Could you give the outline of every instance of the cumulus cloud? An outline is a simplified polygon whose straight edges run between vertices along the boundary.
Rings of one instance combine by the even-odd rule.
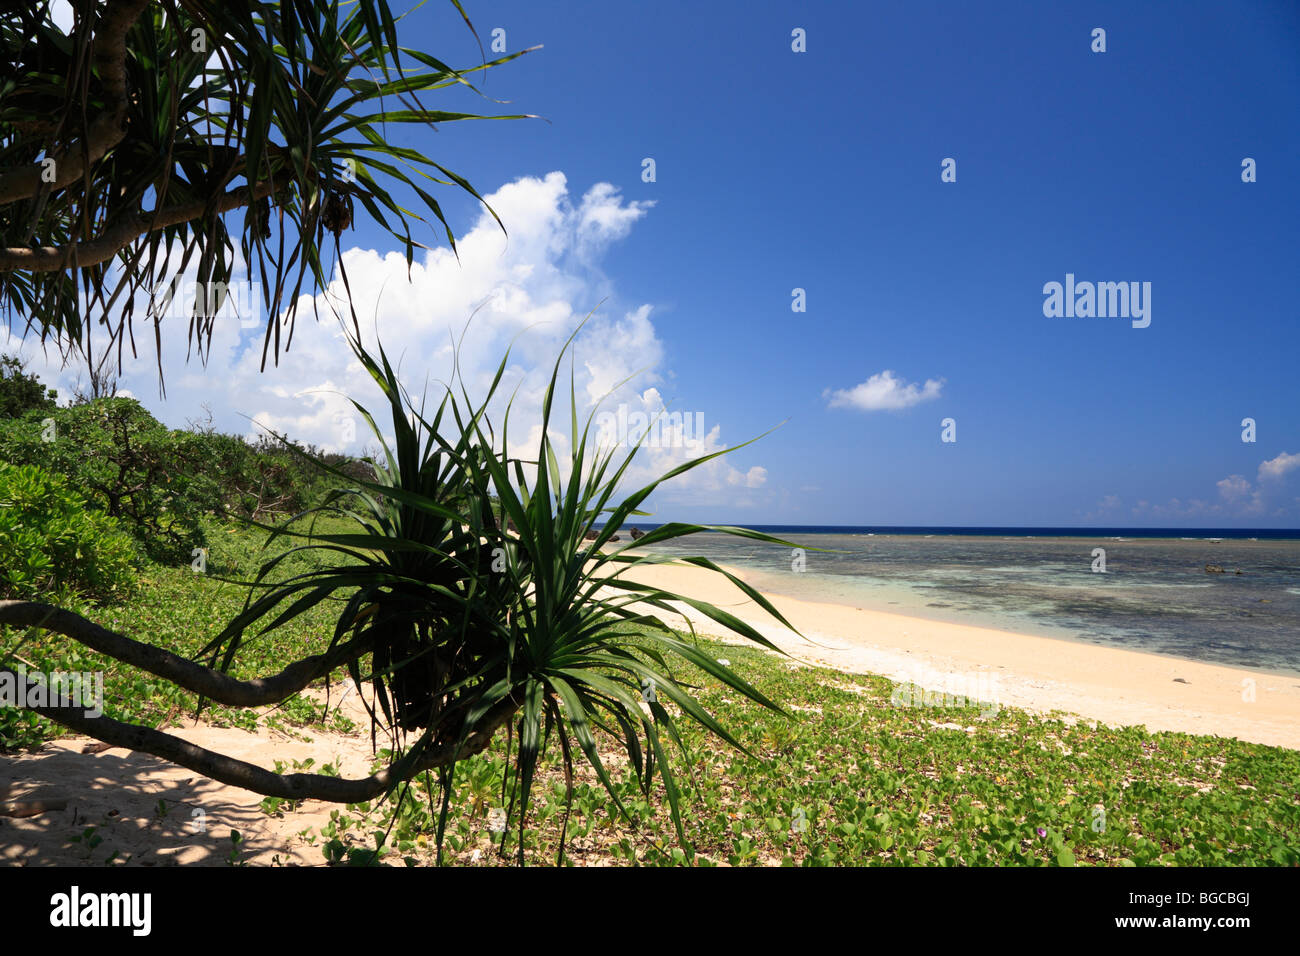
[[[1216,482],[1218,500],[1213,503],[1199,499],[1191,499],[1185,503],[1176,497],[1164,504],[1154,504],[1141,499],[1132,510],[1133,515],[1163,518],[1285,518],[1298,499],[1287,495],[1286,486],[1280,482],[1288,474],[1300,466],[1300,455],[1281,452],[1275,458],[1264,461],[1259,465],[1257,481],[1253,483],[1243,474],[1232,474]]]
[[[1290,454],[1283,452],[1274,458],[1261,463],[1258,470],[1258,479],[1280,479],[1289,471],[1300,466],[1300,454]]]
[[[1276,507],[1279,489],[1277,484],[1287,473],[1300,466],[1300,454],[1290,454],[1283,452],[1274,458],[1261,463],[1258,468],[1257,478],[1258,484],[1254,485],[1243,475],[1234,474],[1217,482],[1216,486],[1223,501],[1231,513],[1243,516],[1256,516],[1269,512],[1276,517],[1285,514],[1284,509]]]
[[[602,402],[594,420],[594,441],[597,446],[623,454],[639,443],[638,455],[628,472],[628,485],[643,484],[690,460],[714,454],[729,447],[721,438],[721,425],[703,410],[669,408],[658,389],[651,387],[627,400]],[[746,471],[739,470],[724,455],[704,463],[672,480],[663,490],[663,501],[697,504],[749,506],[756,503],[755,499],[734,497],[738,489],[753,490],[764,487],[768,472],[763,466],[752,466]]]
[[[1243,475],[1232,475],[1216,483],[1220,496],[1231,503],[1243,499],[1251,493],[1251,484]]]
[[[890,369],[870,376],[866,381],[847,389],[825,390],[822,396],[828,399],[830,408],[852,408],[864,411],[889,410],[900,410],[940,397],[944,379],[927,379],[923,385],[903,383]]]
[[[1211,501],[1199,498],[1191,498],[1185,501],[1177,497],[1170,498],[1163,504],[1142,499],[1130,510],[1134,516],[1170,520],[1207,520],[1241,518],[1256,518],[1264,515],[1279,516],[1281,512],[1274,510],[1270,512],[1270,506],[1264,495],[1242,475],[1233,474],[1215,483],[1218,494],[1218,501]]]
[[[484,395],[507,348],[511,353],[492,418],[499,424],[504,401],[511,396],[510,451],[536,450],[542,398],[559,348],[592,308],[611,294],[612,284],[599,268],[602,255],[648,213],[652,203],[626,201],[612,184],[596,183],[574,202],[563,172],[514,180],[486,197],[506,225],[508,237],[486,213],[459,239],[459,260],[447,248],[434,248],[408,266],[401,254],[354,247],[341,253],[364,343],[371,349],[379,339],[411,395],[440,398],[441,384],[458,378],[474,400]],[[375,441],[347,399],[382,410],[383,398],[352,355],[335,311],[350,323],[342,281],[337,275],[324,292],[300,300],[291,349],[261,372],[263,323],[241,323],[236,315],[217,322],[206,367],[187,355],[187,317],[163,319],[161,364],[166,374],[167,401],[159,402],[155,354],[142,350],[138,358],[126,357],[120,384],[138,396],[167,424],[180,428],[212,411],[217,429],[252,436],[266,427],[332,450],[359,452]],[[563,375],[573,374],[580,421],[599,408],[623,402],[647,412],[663,411],[664,349],[655,328],[649,303],[622,309],[605,307],[587,322],[566,359]],[[760,465],[740,471],[724,459],[717,459],[665,485],[668,497],[699,504],[699,496],[726,489],[753,489],[761,487],[767,474]],[[627,483],[654,477],[688,458],[726,448],[720,423],[709,413],[707,428],[640,455]],[[31,368],[67,397],[79,371],[32,342],[18,343],[0,328],[0,345],[31,358]],[[567,382],[553,412],[551,429],[569,430]],[[554,435],[559,455],[570,447],[563,435]]]
[[[728,483],[736,485],[741,485],[747,488],[755,488],[760,487],[766,482],[767,470],[761,466],[752,466],[744,475],[732,468],[728,478]]]
[[[576,231],[578,252],[585,257],[600,251],[611,242],[624,238],[638,219],[655,204],[653,200],[634,201],[622,204],[616,187],[608,183],[597,183],[586,193],[576,213]]]

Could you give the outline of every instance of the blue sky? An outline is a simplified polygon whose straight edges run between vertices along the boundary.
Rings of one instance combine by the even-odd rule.
[[[1300,257],[1300,7],[1293,3],[875,3],[465,3],[485,43],[502,27],[509,49],[545,47],[484,77],[484,92],[511,102],[498,110],[541,114],[547,121],[455,124],[402,137],[488,191],[561,171],[572,208],[599,182],[617,187],[612,202],[627,214],[590,255],[578,241],[552,262],[543,248],[536,267],[564,271],[578,317],[606,296],[605,348],[618,349],[618,316],[636,314],[654,389],[672,408],[700,412],[725,446],[786,424],[736,455],[713,486],[659,497],[659,516],[717,523],[1300,527],[1300,401],[1297,394]],[[1134,329],[1126,318],[1045,318],[1043,285],[1077,279],[1151,283],[1151,325]],[[465,65],[478,50],[448,5],[430,2],[402,23],[403,42]],[[896,387],[877,390],[880,403],[906,404],[910,384],[921,400],[900,409],[833,403],[833,395],[890,371]],[[128,377],[128,383],[160,417],[184,424],[186,389],[171,409]],[[465,232],[480,216],[470,201],[442,192],[454,227]],[[350,244],[382,253],[393,247],[381,231],[360,224]],[[436,105],[484,110],[484,103],[452,94]],[[941,160],[956,159],[956,183],[940,182]],[[807,312],[791,312],[792,289],[806,289]],[[1242,183],[1242,158],[1256,160],[1257,182]],[[1241,441],[1244,417],[1256,419],[1257,442]],[[956,420],[956,442],[940,441],[943,418]],[[792,29],[805,29],[807,52],[792,52]],[[642,182],[642,158],[655,159],[656,182]],[[1095,27],[1106,30],[1106,53],[1091,52]]]

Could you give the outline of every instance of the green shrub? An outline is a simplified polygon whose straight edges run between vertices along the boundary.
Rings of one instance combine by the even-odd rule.
[[[16,419],[0,419],[0,458],[15,464],[37,465],[69,479],[92,507],[116,518],[150,558],[163,564],[189,564],[196,548],[207,546],[202,519],[205,514],[219,513],[266,522],[303,512],[345,481],[314,458],[356,480],[374,476],[368,466],[344,455],[324,454],[311,446],[299,446],[304,455],[269,437],[251,445],[239,437],[210,429],[173,430],[160,423],[135,399],[114,397],[61,408],[41,408]]]
[[[85,503],[64,478],[33,465],[17,466],[0,461],[0,598],[37,598],[57,602],[72,592],[95,598],[110,598],[131,588],[136,552],[130,537],[121,532],[114,518],[87,509]]]
[[[10,355],[0,355],[0,417],[13,418],[34,410],[46,410],[55,408],[56,391],[43,385],[35,374],[26,373],[24,360]]]
[[[237,436],[205,430],[188,434],[204,464],[203,477],[211,482],[211,501],[230,515],[264,522],[297,514],[313,506],[333,488],[341,487],[346,483],[316,462],[338,469],[353,479],[369,480],[374,474],[364,464],[344,455],[325,453],[310,445],[297,444],[297,453],[276,438],[264,436],[251,445]]]
[[[205,545],[201,516],[216,504],[213,465],[207,460],[198,435],[168,429],[132,398],[108,398],[44,412],[33,412],[0,428],[0,456],[11,463],[37,465],[65,478],[84,496],[90,506],[118,520],[124,530],[131,534],[150,558],[163,563],[190,563],[194,549]],[[45,417],[54,420],[52,433],[41,424]]]
[[[14,464],[37,465],[69,479],[92,507],[118,519],[150,558],[164,564],[189,564],[195,549],[206,546],[202,516],[215,513],[269,523],[309,509],[330,491],[352,480],[370,480],[375,474],[363,461],[300,444],[290,449],[279,436],[265,436],[254,443],[193,422],[189,431],[168,429],[133,398],[116,397],[79,401],[62,408],[55,406],[56,393],[25,372],[21,359],[0,355],[0,458]]]

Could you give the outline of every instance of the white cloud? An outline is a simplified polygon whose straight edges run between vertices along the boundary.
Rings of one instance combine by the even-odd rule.
[[[732,468],[727,478],[729,484],[736,485],[742,485],[748,488],[755,488],[760,487],[765,483],[767,475],[766,469],[760,466],[752,466],[744,475]]]
[[[1235,502],[1249,495],[1251,490],[1250,482],[1241,475],[1232,475],[1216,483],[1221,497],[1230,502]]]
[[[486,212],[459,240],[459,260],[446,248],[435,248],[408,267],[402,255],[354,247],[343,252],[356,314],[366,347],[374,346],[376,329],[402,383],[416,397],[440,398],[440,385],[457,373],[475,400],[485,393],[507,348],[511,356],[498,393],[501,403],[514,394],[509,440],[515,453],[540,436],[540,403],[560,347],[591,309],[612,292],[610,282],[599,270],[600,257],[647,213],[651,202],[626,202],[614,186],[598,183],[573,203],[564,174],[553,172],[541,178],[523,177],[485,197],[508,228],[508,237]],[[258,431],[249,420],[330,449],[360,451],[375,440],[346,398],[382,412],[382,397],[352,355],[331,304],[347,318],[342,282],[337,277],[325,294],[301,299],[291,348],[260,372],[263,327],[242,330],[237,319],[217,323],[207,367],[186,358],[188,318],[163,319],[162,366],[166,374],[167,401],[158,402],[156,355],[143,349],[137,359],[126,356],[121,382],[168,424],[180,428],[212,408],[216,428],[243,435]],[[565,361],[552,415],[552,429],[569,430],[568,375],[572,369],[580,422],[603,399],[653,412],[663,409],[664,348],[655,329],[649,303],[623,310],[605,307],[586,324]],[[696,496],[730,488],[757,489],[767,475],[759,465],[742,472],[719,458],[665,485],[670,497],[698,504]],[[723,449],[720,424],[710,417],[708,430],[674,446],[644,450],[625,484],[651,479],[690,457]],[[57,354],[43,355],[34,339],[17,348],[0,328],[0,343],[31,358],[32,369],[67,397],[78,370],[61,368]],[[154,337],[137,328],[137,340],[148,348]],[[499,430],[502,407],[490,415]],[[568,452],[567,439],[555,450]]]
[[[846,407],[865,411],[888,410],[900,410],[940,397],[944,379],[927,379],[923,386],[915,383],[906,384],[889,369],[871,376],[865,381],[849,389],[824,390],[823,397],[829,398],[829,406],[833,408]]]
[[[579,253],[585,258],[594,251],[598,251],[611,242],[624,238],[630,230],[633,223],[655,204],[654,200],[632,201],[622,205],[616,187],[608,183],[597,183],[586,193],[578,209],[576,229]]]
[[[721,427],[704,411],[668,407],[658,389],[652,387],[630,398],[603,402],[595,420],[594,443],[601,447],[618,449],[619,458],[649,430],[627,475],[627,487],[643,485],[685,462],[721,451],[729,447],[721,438]],[[736,489],[759,489],[766,483],[767,471],[763,466],[752,466],[746,471],[739,471],[724,455],[699,465],[675,478],[662,490],[663,500],[675,503],[747,507],[756,503],[755,498],[735,498]]]
[[[1175,497],[1163,504],[1140,500],[1132,510],[1134,515],[1173,520],[1240,518],[1259,517],[1267,512],[1268,504],[1260,490],[1254,488],[1243,475],[1235,474],[1216,482],[1219,500],[1216,504],[1196,497],[1185,501]]]
[[[1290,471],[1300,466],[1300,454],[1290,454],[1283,452],[1274,458],[1260,463],[1258,470],[1258,485],[1252,486],[1251,482],[1242,475],[1234,474],[1215,483],[1220,496],[1233,513],[1242,516],[1257,516],[1270,511],[1275,505],[1274,497],[1278,489],[1275,482],[1281,479]],[[1269,513],[1276,515],[1284,512],[1275,509]]]
[[[1289,471],[1300,466],[1300,454],[1290,454],[1283,452],[1274,458],[1261,463],[1258,470],[1258,479],[1280,479]]]
[[[1198,499],[1189,500],[1186,504],[1174,497],[1163,505],[1141,500],[1132,510],[1133,515],[1148,515],[1164,518],[1224,517],[1231,518],[1286,517],[1290,506],[1284,499],[1279,499],[1279,486],[1275,483],[1300,465],[1300,455],[1283,452],[1274,458],[1260,463],[1258,470],[1258,483],[1254,484],[1242,474],[1233,474],[1216,482],[1219,501],[1214,504]]]

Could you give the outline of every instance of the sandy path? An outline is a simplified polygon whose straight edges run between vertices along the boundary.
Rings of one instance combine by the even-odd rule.
[[[94,742],[85,737],[71,737],[49,742],[38,753],[0,758],[0,796],[9,801],[66,801],[67,807],[24,818],[0,817],[0,866],[103,865],[116,850],[115,864],[154,866],[177,865],[227,865],[232,848],[231,829],[244,837],[239,860],[254,865],[309,865],[324,865],[319,839],[314,847],[297,835],[306,828],[326,825],[336,804],[305,800],[296,810],[275,818],[260,810],[262,796],[217,782],[153,756],[119,749],[84,755],[81,748]],[[219,728],[193,723],[167,731],[196,744],[271,769],[275,762],[314,759],[313,771],[334,762],[344,777],[368,776],[372,759],[368,719],[355,693],[341,707],[359,728],[354,734],[308,732],[309,740],[296,739],[260,726],[256,735],[237,728]],[[91,826],[94,834],[78,843],[69,840]],[[331,712],[340,697],[337,686],[331,702]],[[100,842],[92,849],[87,843],[96,836]]]

